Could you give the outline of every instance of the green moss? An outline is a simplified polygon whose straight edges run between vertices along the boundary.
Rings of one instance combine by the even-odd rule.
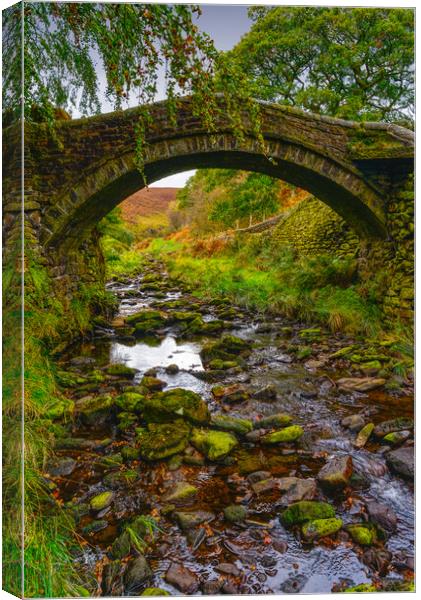
[[[132,412],[141,411],[143,406],[144,396],[140,394],[133,392],[125,392],[115,398],[115,403],[117,407],[126,412]]]
[[[113,364],[108,367],[106,371],[109,375],[123,377],[131,379],[136,375],[138,369],[131,368],[124,364]]]
[[[220,460],[226,456],[238,445],[238,441],[232,434],[224,432],[194,429],[191,438],[191,443],[200,451],[204,453],[209,460]]]
[[[335,512],[332,506],[324,502],[314,501],[307,501],[303,500],[303,501],[298,502],[291,505],[282,513],[281,518],[284,524],[288,526],[305,523],[311,521],[322,519],[328,519],[335,518]]]
[[[355,524],[351,525],[347,525],[346,528],[352,539],[357,543],[364,546],[369,546],[373,544],[376,540],[376,536],[374,528],[363,524]]]
[[[234,505],[236,504],[225,507],[223,513],[224,511],[224,516],[226,520],[232,523],[236,523],[239,522],[244,521],[247,515],[247,511],[245,507],[241,505]]]
[[[148,422],[161,423],[172,422],[177,418],[181,418],[186,420],[195,424],[204,424],[209,422],[210,418],[210,414],[206,404],[199,395],[194,392],[180,388],[176,388],[163,392],[158,392],[151,397],[144,400],[143,405],[143,418]]]
[[[251,421],[246,419],[237,418],[226,415],[213,415],[211,419],[211,425],[216,428],[225,431],[231,431],[238,434],[243,435],[249,432],[253,429],[253,425]]]
[[[302,526],[302,533],[304,538],[308,540],[312,540],[331,535],[335,533],[341,529],[342,525],[342,520],[337,518],[328,518],[326,519],[317,519],[310,521],[306,523]]]
[[[302,427],[298,425],[292,425],[278,431],[273,432],[266,435],[261,439],[262,443],[267,444],[276,444],[281,443],[292,442],[296,441],[301,438],[304,433],[304,431]]]
[[[170,596],[171,594],[167,591],[160,588],[153,587],[149,587],[144,590],[140,595],[143,596]]]
[[[148,425],[147,431],[141,431],[138,436],[139,447],[141,456],[148,460],[157,460],[165,458],[181,452],[185,449],[188,443],[190,431],[190,427],[180,420],[172,423],[162,424],[152,423]]]
[[[98,512],[108,507],[112,503],[114,496],[113,492],[107,492],[107,491],[93,497],[90,501],[90,506],[93,511]]]

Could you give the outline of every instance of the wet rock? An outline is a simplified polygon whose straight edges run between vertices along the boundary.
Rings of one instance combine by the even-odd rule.
[[[386,575],[392,558],[392,554],[385,549],[371,548],[365,551],[362,557],[362,562],[381,576]]]
[[[275,386],[271,384],[270,384],[252,394],[253,398],[259,400],[276,400],[277,396],[277,390]]]
[[[131,538],[128,532],[125,531],[117,537],[114,541],[112,545],[111,551],[113,558],[123,558],[127,556],[130,552],[132,543],[131,542]]]
[[[165,372],[168,374],[173,375],[177,374],[180,370],[178,365],[173,363],[173,364],[168,365],[165,369]]]
[[[230,575],[234,577],[238,577],[241,575],[241,571],[239,570],[237,566],[231,563],[219,563],[215,568],[215,570],[226,575]]]
[[[254,444],[260,441],[260,440],[267,432],[267,430],[263,429],[258,429],[248,433],[244,436],[246,441]]]
[[[215,595],[219,593],[224,582],[222,579],[212,579],[214,580],[209,580],[204,583],[201,588],[204,595]]]
[[[161,588],[153,587],[148,587],[139,595],[142,596],[146,596],[150,597],[157,596],[170,596],[171,594],[167,591]]]
[[[238,384],[234,384],[226,387],[220,386],[216,386],[212,389],[212,393],[215,398],[220,402],[232,404],[247,401],[250,397],[249,393],[242,385]]]
[[[64,477],[69,475],[73,472],[76,467],[76,460],[69,457],[63,457],[55,460],[49,461],[46,466],[46,472],[52,477]]]
[[[172,423],[174,419],[181,418],[195,424],[205,424],[209,422],[210,418],[210,414],[207,405],[198,394],[192,391],[180,388],[176,388],[163,392],[158,392],[149,398],[145,399],[143,406],[143,418],[150,423]]]
[[[412,432],[408,430],[403,430],[405,431],[392,432],[384,436],[381,441],[386,444],[393,446],[397,446],[403,443],[411,437]]]
[[[134,470],[130,470],[112,472],[107,474],[104,478],[104,484],[112,489],[117,489],[126,487],[134,483],[139,477],[138,473]]]
[[[378,525],[386,531],[391,532],[395,532],[397,525],[397,517],[392,508],[385,504],[378,502],[370,502],[366,505],[367,511],[371,521]]]
[[[116,376],[128,379],[133,379],[139,369],[131,368],[124,364],[112,364],[105,370],[108,375]]]
[[[261,470],[262,471],[256,471],[252,473],[251,473],[247,476],[247,480],[252,484],[266,479],[270,478],[271,474],[269,471],[265,471]]]
[[[302,524],[306,522],[318,519],[329,519],[335,517],[335,512],[332,506],[324,502],[316,501],[309,501],[305,500],[293,504],[286,509],[281,515],[281,519],[285,525],[290,526],[298,524]]]
[[[129,562],[124,576],[125,592],[128,595],[132,594],[139,590],[144,583],[152,578],[153,574],[152,570],[151,570],[145,557],[141,555]]]
[[[244,435],[251,431],[253,427],[252,421],[245,419],[232,417],[225,415],[212,415],[211,420],[211,425],[216,428],[225,431],[231,431],[240,435]]]
[[[191,499],[193,497],[197,494],[198,490],[196,487],[184,481],[185,482],[177,482],[174,487],[169,490],[163,497],[163,501],[168,502],[179,502]]]
[[[199,589],[199,581],[197,575],[193,572],[180,564],[172,562],[165,575],[165,580],[170,584],[174,586],[184,594],[193,594]]]
[[[278,540],[274,541],[272,546],[275,551],[281,554],[284,554],[288,549],[288,545],[286,541],[282,540]]]
[[[81,420],[87,426],[102,426],[106,421],[110,420],[114,412],[114,400],[111,396],[107,395],[106,396],[86,397],[76,401],[74,410],[75,416]]]
[[[252,484],[251,486],[255,494],[259,494],[274,490],[278,488],[278,484],[277,480],[273,478],[268,478],[270,479],[266,479],[258,481]]]
[[[101,511],[111,505],[114,499],[114,493],[110,491],[106,491],[99,494],[90,499],[90,508],[95,512]]]
[[[408,569],[409,570],[414,571],[415,565],[414,557],[405,553],[404,551],[399,551],[394,554],[392,562],[393,566],[400,570],[404,570]]]
[[[365,546],[369,546],[373,544],[376,540],[376,536],[374,528],[367,524],[349,524],[351,525],[346,525],[345,529],[350,535],[353,541],[361,545]]]
[[[188,530],[186,536],[188,541],[191,546],[193,552],[197,550],[206,539],[206,532],[204,528],[200,528],[197,530]]]
[[[250,353],[251,343],[237,337],[230,335],[225,335],[217,342],[204,345],[200,353],[200,355],[205,365],[209,364],[214,359],[219,359],[226,361],[235,360],[235,357],[242,355],[246,355]]]
[[[341,420],[341,425],[346,428],[347,428],[351,431],[358,431],[365,426],[365,419],[363,415],[359,414],[354,414],[356,415],[351,415],[346,417]]]
[[[239,593],[239,589],[237,585],[236,585],[231,581],[228,580],[223,583],[223,585],[221,589],[222,593],[229,595],[236,595]]]
[[[414,426],[414,422],[412,418],[402,417],[398,417],[398,418],[382,422],[375,427],[374,431],[374,435],[378,438],[382,438],[386,435],[390,433],[395,432],[406,430],[412,430]]]
[[[337,456],[330,459],[319,472],[317,476],[318,481],[323,485],[327,487],[336,489],[345,487],[348,484],[353,471],[352,457],[348,455],[344,456]]]
[[[159,311],[151,310],[144,310],[125,317],[127,324],[135,327],[135,335],[141,335],[147,333],[152,333],[164,327],[166,323],[166,318],[164,314]]]
[[[198,429],[194,429],[191,438],[191,443],[210,460],[220,460],[229,454],[238,444],[238,440],[231,434],[226,432]]]
[[[101,519],[94,520],[82,528],[82,533],[85,535],[89,535],[94,534],[104,529],[108,526],[108,522],[105,520]]]
[[[141,382],[141,386],[145,387],[148,391],[161,391],[167,384],[167,383],[153,376],[146,376],[146,375],[142,378]]]
[[[241,505],[237,505],[233,504],[228,506],[224,509],[224,516],[226,520],[232,523],[242,522],[247,516],[247,511],[245,507]]]
[[[307,581],[307,577],[299,574],[300,575],[295,575],[291,576],[286,580],[282,583],[280,587],[281,591],[287,594],[298,593],[302,590],[305,585]]]
[[[161,424],[149,423],[147,431],[141,432],[138,436],[139,449],[142,457],[148,460],[159,460],[181,452],[187,447],[190,431],[190,427],[182,421],[176,421],[172,424],[168,423]]]
[[[183,457],[183,463],[196,466],[201,466],[205,464],[205,458],[202,453],[198,452],[196,449],[191,446],[188,446],[185,451]]]
[[[281,492],[285,492],[281,500],[282,505],[289,505],[302,500],[311,500],[315,497],[317,490],[316,481],[311,478],[303,479],[295,477],[283,477],[278,480],[278,485]]]
[[[354,447],[359,448],[363,448],[367,442],[371,435],[374,429],[374,423],[369,423],[363,427],[359,432],[354,443]]]
[[[292,416],[285,414],[280,413],[264,417],[254,422],[254,429],[269,429],[279,427],[286,427],[292,423]]]
[[[414,447],[402,447],[387,453],[386,458],[386,462],[389,468],[406,479],[414,479]]]
[[[326,365],[327,361],[328,360],[320,359],[318,360],[314,359],[310,359],[304,363],[305,368],[310,369],[308,370],[313,370],[317,369],[322,368]]]
[[[326,519],[317,519],[310,521],[306,523],[302,526],[302,535],[306,540],[310,541],[324,537],[334,534],[340,530],[342,526],[342,520],[337,518],[330,518]]]
[[[174,517],[179,525],[183,531],[185,531],[203,523],[206,523],[211,521],[215,518],[214,514],[208,511],[200,510],[189,512],[180,511],[174,512]]]
[[[262,443],[270,445],[275,444],[292,442],[296,441],[303,435],[304,431],[302,427],[298,425],[292,425],[285,428],[266,435],[262,437]]]
[[[386,380],[382,378],[368,377],[362,378],[341,378],[336,382],[338,387],[339,391],[354,392],[352,391],[363,392],[367,392],[378,388],[382,386],[386,383]]]

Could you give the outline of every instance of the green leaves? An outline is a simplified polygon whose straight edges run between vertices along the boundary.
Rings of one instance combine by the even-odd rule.
[[[414,14],[412,9],[297,7],[260,7],[250,9],[250,16],[255,22],[252,28],[229,55],[252,81],[252,94],[259,98],[298,106],[319,113],[359,120],[383,120],[410,119],[413,113],[414,93]]]

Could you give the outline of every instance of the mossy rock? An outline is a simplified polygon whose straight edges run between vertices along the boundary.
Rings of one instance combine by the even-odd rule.
[[[226,370],[238,367],[239,366],[239,362],[235,360],[231,360],[213,359],[207,365],[209,369],[214,370]]]
[[[298,425],[293,425],[284,428],[280,430],[270,433],[262,437],[261,441],[264,444],[272,445],[273,444],[294,442],[301,438],[304,433],[304,431],[302,427]]]
[[[163,381],[155,377],[151,376],[144,376],[141,381],[141,386],[145,387],[147,390],[152,391],[161,391],[167,384]]]
[[[244,506],[240,505],[233,504],[228,506],[224,510],[224,516],[226,520],[232,523],[243,522],[247,515],[247,511]]]
[[[118,471],[107,474],[104,478],[104,484],[113,489],[117,489],[127,487],[139,479],[139,474],[134,470],[129,470],[123,471]]]
[[[85,535],[90,535],[98,532],[104,529],[108,526],[108,522],[105,520],[100,519],[102,520],[94,520],[82,528],[82,533]]]
[[[130,315],[125,318],[127,324],[136,326],[146,323],[155,323],[159,327],[165,326],[166,320],[166,316],[159,311],[155,310],[143,310],[141,311]]]
[[[328,536],[334,534],[341,529],[343,523],[341,519],[335,518],[328,518],[326,519],[317,519],[310,521],[306,523],[302,526],[302,531],[303,537],[307,540],[313,540]]]
[[[372,593],[380,591],[372,584],[367,583],[363,583],[352,587],[347,588],[342,592],[347,593]]]
[[[136,414],[127,412],[122,412],[118,414],[118,427],[119,431],[125,431],[129,429],[135,425],[138,421],[138,417]]]
[[[284,427],[289,426],[292,422],[293,418],[289,415],[281,413],[268,416],[254,422],[254,429],[268,429],[276,427]]]
[[[173,311],[169,317],[169,321],[179,323],[190,323],[198,319],[202,320],[201,313],[197,312],[189,311],[184,312],[180,311]]]
[[[290,526],[301,524],[311,521],[323,519],[328,519],[335,518],[335,511],[331,505],[320,501],[308,501],[304,500],[291,505],[281,514],[281,519],[285,525]]]
[[[356,347],[355,345],[351,345],[351,346],[344,347],[337,351],[331,354],[330,354],[329,358],[332,359],[343,358],[348,356],[354,351]]]
[[[217,429],[225,431],[231,431],[238,434],[243,435],[253,430],[253,426],[252,421],[246,419],[231,417],[227,415],[212,415],[211,420],[211,425]]]
[[[299,337],[307,340],[316,341],[321,337],[322,332],[320,328],[309,328],[307,329],[303,329],[298,333]]]
[[[138,371],[137,369],[129,367],[124,364],[112,364],[105,370],[109,375],[121,377],[128,379],[133,379]]]
[[[238,444],[238,440],[231,434],[226,432],[198,429],[194,429],[192,433],[191,443],[210,460],[219,460],[227,456]]]
[[[350,535],[353,541],[363,546],[369,546],[375,543],[377,537],[375,528],[372,526],[364,524],[352,524],[346,526],[346,530]]]
[[[164,495],[163,500],[167,502],[179,502],[194,497],[198,492],[198,488],[188,483],[188,482],[183,481],[181,482],[177,482],[172,489],[171,489]]]
[[[184,421],[179,420],[172,423],[156,424],[158,423],[150,423],[147,430],[140,433],[138,436],[141,457],[152,461],[163,459],[183,451],[186,447],[188,443],[190,432],[190,427]]]
[[[140,456],[140,454],[139,449],[131,446],[125,446],[121,448],[121,454],[124,460],[127,461],[138,460]]]
[[[251,343],[232,335],[225,335],[218,341],[204,345],[200,353],[201,358],[206,365],[215,359],[219,359],[223,361],[234,361],[236,356],[248,354],[251,348]]]
[[[57,399],[52,403],[48,405],[45,409],[44,415],[46,419],[56,420],[60,419],[61,420],[65,419],[71,416],[74,411],[75,404],[72,400],[63,398],[64,399]]]
[[[115,453],[110,455],[104,456],[100,458],[99,462],[102,466],[111,467],[117,467],[122,465],[123,463],[123,458],[121,454],[119,453]]]
[[[145,400],[143,411],[143,417],[147,422],[158,423],[172,422],[177,418],[181,418],[196,424],[205,424],[209,422],[210,418],[210,414],[207,405],[199,395],[192,391],[180,388],[176,388],[164,392],[160,392]]]
[[[82,384],[86,383],[87,379],[78,374],[71,372],[59,370],[56,374],[57,379],[60,385],[67,388],[71,388],[78,387]]]
[[[114,493],[110,491],[106,491],[91,498],[90,503],[90,509],[96,512],[99,512],[111,505],[113,501],[114,497]]]
[[[111,418],[114,413],[115,402],[111,396],[107,395],[103,396],[89,397],[78,401],[75,405],[75,413],[82,421],[85,425],[98,425],[103,423],[110,418]]]
[[[171,594],[167,591],[163,589],[154,587],[149,587],[144,590],[140,595],[143,596],[170,596]]]
[[[132,413],[141,411],[143,406],[144,396],[138,393],[125,391],[124,393],[120,395],[115,398],[115,403],[117,407],[123,411]]]

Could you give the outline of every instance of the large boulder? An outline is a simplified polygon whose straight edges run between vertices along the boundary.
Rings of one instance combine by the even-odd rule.
[[[188,443],[190,431],[190,427],[180,419],[172,423],[166,423],[162,424],[152,423],[149,424],[147,429],[138,433],[138,439],[140,454],[145,460],[159,460],[181,452],[185,449]]]
[[[238,440],[230,433],[221,431],[217,431],[198,429],[194,429],[191,438],[191,443],[210,460],[219,460],[227,456],[238,444]]]
[[[210,414],[207,405],[199,395],[192,391],[180,388],[177,388],[162,392],[155,393],[152,397],[144,399],[142,413],[144,420],[150,423],[171,423],[176,419],[184,419],[195,424],[207,424],[210,419]]]
[[[110,395],[103,395],[105,396],[86,397],[79,400],[75,403],[75,408],[74,412],[75,416],[81,420],[83,424],[90,426],[98,426],[102,425],[107,421],[111,419],[114,413],[115,401]]]

